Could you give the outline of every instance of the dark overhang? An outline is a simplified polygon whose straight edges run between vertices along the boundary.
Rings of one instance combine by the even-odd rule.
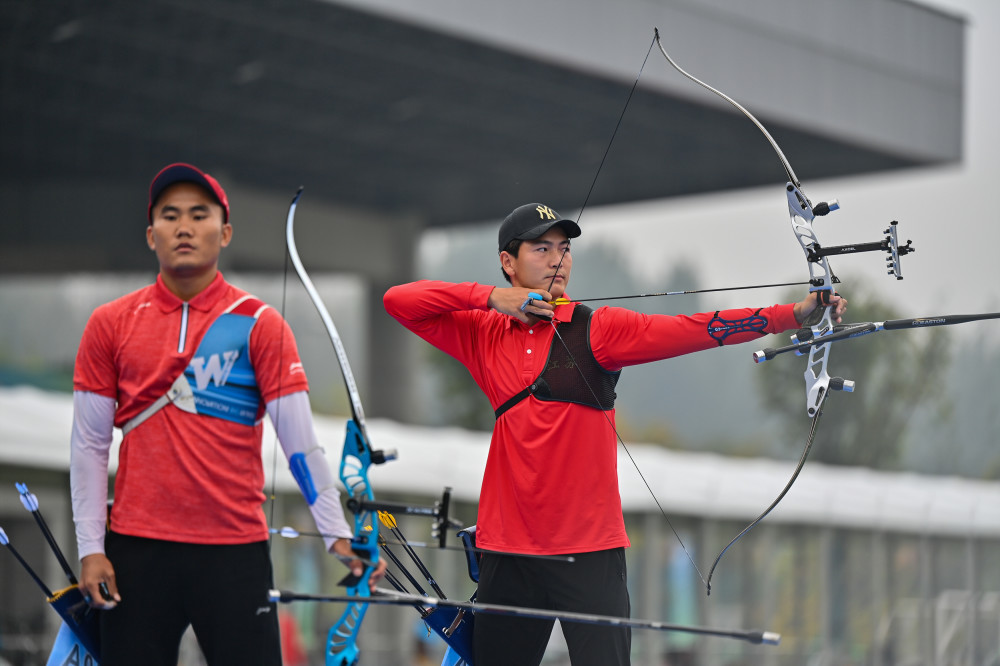
[[[105,243],[138,222],[122,211],[143,210],[143,193],[153,172],[169,161],[191,161],[249,187],[285,194],[306,183],[313,195],[333,203],[411,217],[430,227],[491,218],[523,201],[539,199],[568,210],[583,204],[629,94],[630,83],[331,3],[308,0],[234,2],[169,0],[82,2],[0,2],[0,174],[5,210],[21,223],[6,237],[2,271],[55,269],[19,263],[18,247],[86,242],[80,222],[100,220]],[[590,199],[590,205],[646,199],[772,183],[784,177],[773,152],[746,118],[706,101],[640,85],[629,105]],[[914,154],[765,118],[801,177],[814,179],[951,161],[955,156]],[[106,200],[103,206],[87,199],[88,189]]]

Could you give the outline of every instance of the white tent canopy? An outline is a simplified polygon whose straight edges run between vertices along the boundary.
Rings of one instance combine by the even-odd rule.
[[[882,472],[861,468],[837,467],[808,462],[795,485],[768,519],[775,522],[815,524],[883,531],[962,536],[1000,536],[1000,483],[957,478]],[[786,483],[795,462],[739,458],[669,450],[657,446],[629,443],[629,449],[667,515],[688,515],[749,521],[767,506]],[[443,486],[452,486],[454,499],[476,503],[489,445],[489,434],[455,428],[425,428],[375,418],[367,424],[375,448],[397,449],[399,459],[373,469],[371,479],[377,493],[437,496]],[[68,470],[72,396],[25,387],[0,388],[0,464],[54,470]],[[619,446],[619,475],[623,507],[626,512],[658,512],[656,505],[625,452]],[[316,429],[332,467],[337,468],[345,430],[345,419],[316,416]],[[277,490],[292,490],[296,487],[282,455],[274,465],[275,434],[267,421],[262,456],[270,487],[272,470],[277,467]],[[112,466],[114,470],[120,433],[116,430]]]

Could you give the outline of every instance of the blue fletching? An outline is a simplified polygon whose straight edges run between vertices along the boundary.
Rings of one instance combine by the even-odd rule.
[[[27,510],[33,512],[38,510],[39,508],[37,497],[29,491],[27,485],[23,483],[15,483],[16,487],[20,494],[20,498],[22,503]]]

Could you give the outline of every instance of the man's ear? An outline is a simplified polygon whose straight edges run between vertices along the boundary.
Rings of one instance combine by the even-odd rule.
[[[230,243],[232,239],[233,231],[231,224],[227,222],[225,222],[222,227],[222,232],[221,247],[227,247]]]
[[[513,255],[506,251],[502,251],[500,254],[500,261],[502,269],[508,276],[514,276]]]
[[[146,235],[147,245],[150,250],[155,250],[155,244],[153,238],[153,231],[152,224],[149,224],[146,229]]]

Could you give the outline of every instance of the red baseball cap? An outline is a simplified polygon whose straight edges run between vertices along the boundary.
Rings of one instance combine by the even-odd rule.
[[[154,206],[165,189],[174,184],[182,182],[188,182],[196,184],[204,188],[224,210],[224,222],[228,223],[230,210],[226,193],[216,179],[192,165],[184,163],[174,163],[163,168],[152,180],[149,193],[148,219],[152,224],[152,215]]]

